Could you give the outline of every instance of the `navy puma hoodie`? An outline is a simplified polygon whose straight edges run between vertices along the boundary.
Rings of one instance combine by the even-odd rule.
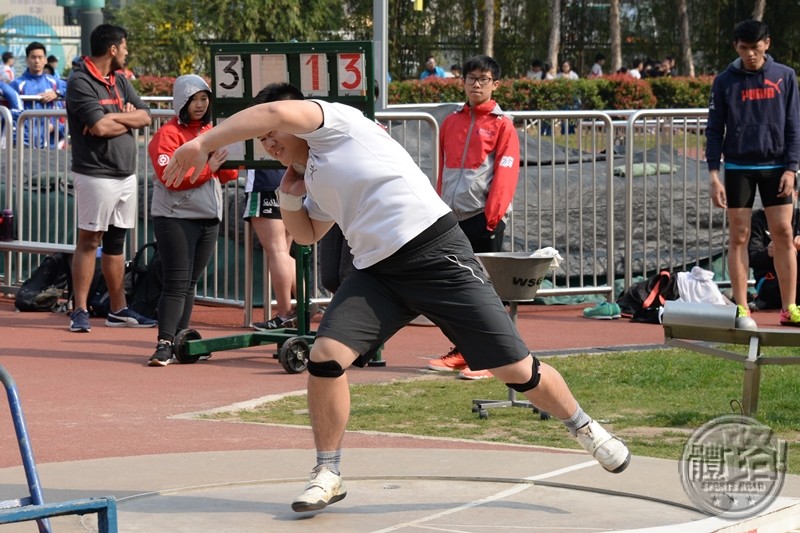
[[[721,155],[728,162],[744,165],[766,166],[773,165],[785,165],[786,169],[797,171],[800,158],[800,107],[796,75],[794,70],[773,60],[770,55],[766,55],[763,67],[757,71],[743,70],[741,59],[736,59],[713,82],[708,115],[706,157],[709,170],[719,170]]]

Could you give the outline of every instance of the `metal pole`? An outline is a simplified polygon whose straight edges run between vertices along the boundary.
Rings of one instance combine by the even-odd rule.
[[[388,67],[388,0],[374,0],[373,7],[373,29],[375,78],[379,88],[379,95],[375,102],[375,111],[387,109],[387,93],[388,83],[387,79]]]
[[[104,22],[103,18],[103,14],[100,9],[86,8],[80,10],[81,38],[81,55],[91,55],[91,46],[90,37],[95,28],[96,28]]]

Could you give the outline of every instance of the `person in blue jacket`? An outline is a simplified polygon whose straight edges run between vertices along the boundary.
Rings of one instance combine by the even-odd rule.
[[[761,21],[747,20],[736,25],[733,36],[734,47],[739,57],[713,81],[706,132],[707,141],[706,156],[710,177],[710,195],[714,206],[726,208],[729,225],[728,263],[734,299],[737,305],[737,327],[754,328],[747,304],[747,280],[749,273],[748,245],[752,210],[757,188],[764,208],[774,248],[774,259],[783,304],[780,319],[781,325],[800,326],[800,310],[795,303],[797,270],[792,228],[793,194],[800,155],[800,104],[795,70],[776,62],[767,54],[770,44],[769,27]],[[721,160],[724,156],[724,185],[720,180]]]
[[[0,104],[10,109],[12,117],[15,122],[19,115],[24,110],[22,101],[18,93],[6,82],[0,81]]]
[[[443,69],[436,64],[436,59],[432,56],[428,56],[425,61],[424,68],[420,75],[419,79],[423,80],[430,77],[433,78],[445,78],[445,73]]]
[[[66,82],[45,72],[45,66],[47,62],[46,48],[42,43],[34,41],[26,47],[26,60],[27,68],[23,74],[11,82],[11,86],[22,98],[25,110],[58,109],[63,109],[62,100],[66,93]],[[65,130],[63,121],[56,118],[36,119],[26,122],[22,132],[22,139],[25,145],[38,148],[49,147],[53,148],[58,146],[60,140],[64,139]]]

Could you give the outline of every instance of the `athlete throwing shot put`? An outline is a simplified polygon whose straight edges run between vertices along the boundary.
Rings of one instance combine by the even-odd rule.
[[[456,219],[402,146],[395,142],[381,127],[351,106],[315,100],[281,100],[257,105],[233,115],[217,127],[178,148],[165,171],[166,185],[177,186],[188,174],[193,181],[213,151],[234,142],[257,137],[270,154],[288,168],[278,190],[281,213],[287,229],[298,243],[308,245],[319,241],[335,221],[351,246],[356,270],[344,280],[322,318],[308,359],[308,404],[317,457],[309,483],[291,505],[296,512],[317,511],[346,497],[340,470],[341,449],[350,409],[350,397],[346,370],[352,365],[363,366],[378,347],[421,313],[433,321],[462,352],[471,369],[486,369],[541,409],[559,418],[575,438],[608,472],[621,473],[630,462],[630,453],[623,442],[610,434],[581,409],[559,372],[532,356],[483,271]],[[297,94],[297,89],[287,84],[284,90]]]

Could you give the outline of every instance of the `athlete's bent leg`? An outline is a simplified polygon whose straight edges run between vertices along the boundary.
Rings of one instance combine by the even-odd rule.
[[[513,388],[521,390],[527,399],[540,410],[548,412],[560,419],[584,448],[588,452],[608,471],[620,474],[630,463],[630,453],[623,442],[609,433],[581,409],[563,378],[555,368],[545,363],[536,364],[536,359],[529,355],[523,360],[501,367],[490,369],[493,374]],[[537,370],[539,374],[538,380],[534,377]]]
[[[327,337],[317,337],[312,347],[310,355],[308,385],[308,405],[317,456],[317,466],[311,471],[311,479],[303,491],[292,503],[292,509],[297,512],[302,512],[319,510],[344,498],[346,494],[338,467],[341,453],[342,442],[350,411],[350,396],[348,380],[345,371],[357,357],[357,353],[340,342]]]

